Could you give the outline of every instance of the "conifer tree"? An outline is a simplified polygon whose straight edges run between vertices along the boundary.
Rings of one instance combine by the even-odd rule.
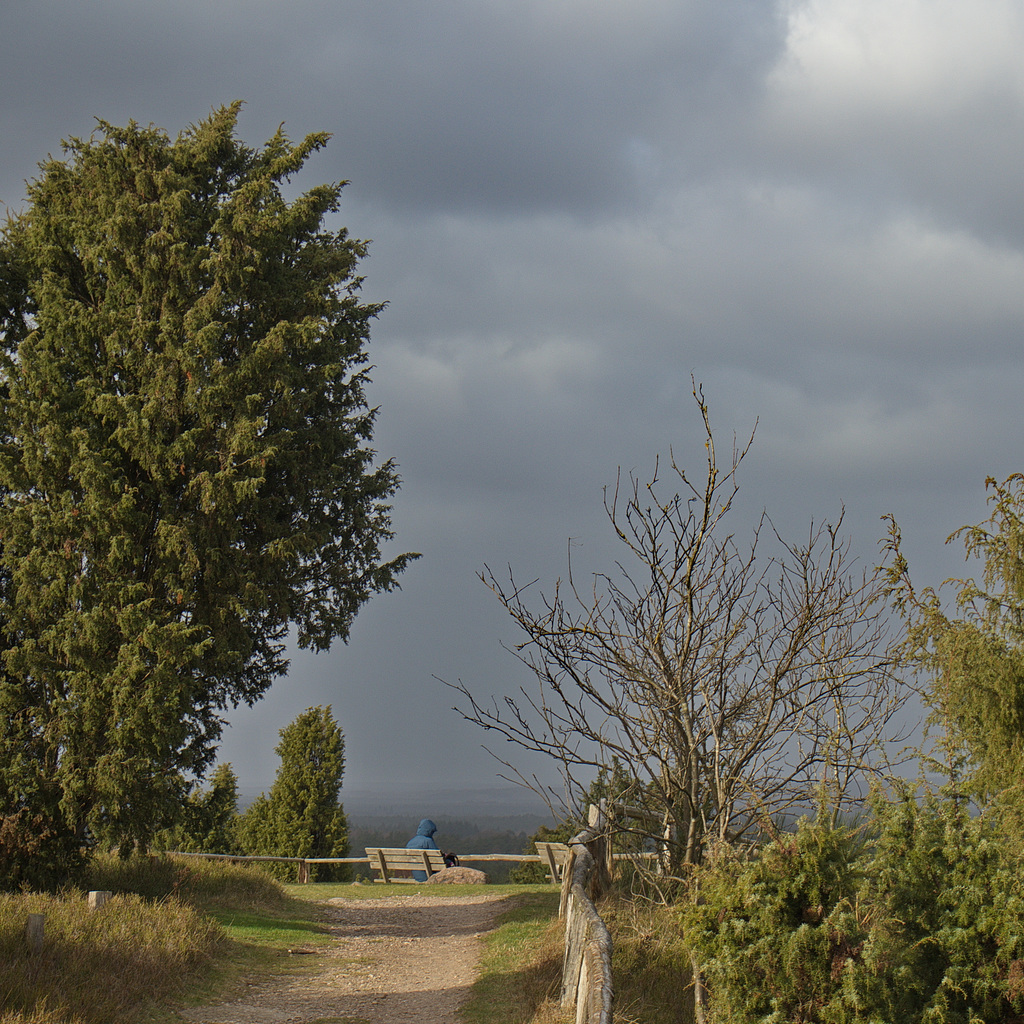
[[[303,857],[345,857],[348,853],[348,833],[347,820],[339,800],[344,768],[344,738],[330,707],[317,706],[306,710],[280,732],[280,742],[274,751],[282,759],[269,795],[262,794],[243,816],[239,826],[240,842],[247,852],[254,855]],[[315,873],[320,881],[345,876],[344,866],[320,865]]]
[[[237,798],[237,778],[230,763],[219,764],[210,777],[208,789],[197,790],[190,794],[180,825],[157,838],[164,848],[192,852],[227,854],[237,852],[236,828],[238,819]]]
[[[287,666],[285,638],[292,627],[301,646],[322,650],[347,636],[356,612],[374,593],[391,590],[412,555],[382,560],[380,546],[392,537],[388,500],[399,484],[392,462],[376,464],[370,443],[375,415],[364,396],[369,328],[382,306],[360,303],[356,266],[366,245],[323,225],[338,207],[342,184],[323,184],[287,202],[281,188],[329,138],[317,133],[293,145],[281,129],[259,150],[236,139],[237,102],[171,139],[158,128],[100,123],[92,138],[67,141],[64,158],[43,161],[23,212],[10,218],[0,234],[0,609],[6,649],[0,683],[0,812],[41,814],[70,849],[101,833],[129,851],[179,814],[187,775],[202,777],[214,756],[226,708],[256,701]]]
[[[956,588],[955,611],[951,611],[934,588],[915,589],[896,522],[891,519],[889,545],[893,555],[889,577],[891,598],[908,623],[908,636],[905,652],[908,662],[927,676],[924,695],[932,711],[931,722],[941,728],[945,755],[952,766],[968,762],[967,788],[980,802],[997,804],[1014,829],[1024,833],[1024,474],[1014,474],[1004,481],[988,480],[992,514],[980,524],[961,527],[947,541],[962,540],[967,557],[983,562],[982,580],[958,579],[945,581]]]

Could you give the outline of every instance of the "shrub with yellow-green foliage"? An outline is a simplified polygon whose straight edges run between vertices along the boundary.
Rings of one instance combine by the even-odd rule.
[[[1024,1019],[1024,881],[1020,857],[986,815],[971,815],[958,798],[918,795],[908,786],[875,803],[875,818],[861,831],[805,820],[794,835],[782,835],[750,863],[723,856],[696,873],[690,899],[680,907],[682,932],[701,966],[710,995],[710,1019],[717,1024],[813,1022],[824,1024],[1003,1024]]]

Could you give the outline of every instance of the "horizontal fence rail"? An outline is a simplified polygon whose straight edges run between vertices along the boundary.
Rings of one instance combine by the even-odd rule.
[[[307,858],[280,856],[246,855],[199,853],[179,851],[168,851],[168,856],[187,857],[211,860],[222,860],[232,862],[256,862],[293,863],[297,865],[298,883],[304,884],[309,882],[309,865],[320,864],[361,864],[370,865],[370,860],[367,856],[338,858]],[[539,855],[519,854],[457,854],[460,864],[481,862],[540,863],[541,859]]]

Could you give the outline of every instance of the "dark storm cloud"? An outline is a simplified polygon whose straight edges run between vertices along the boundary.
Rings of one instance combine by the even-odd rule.
[[[369,197],[423,210],[493,212],[521,216],[537,210],[561,210],[581,215],[636,204],[656,179],[657,149],[667,121],[697,125],[704,141],[731,134],[728,119],[737,94],[749,90],[772,55],[774,19],[764,6],[732,1],[718,4],[643,4],[499,3],[451,2],[419,5],[389,3],[343,13],[325,31],[316,58],[326,95],[337,99],[340,136],[353,157],[352,176],[371,183]],[[373,97],[369,105],[352,102],[357,92]],[[706,131],[707,120],[717,121],[714,133]]]
[[[661,140],[681,132],[692,141],[685,161],[705,167],[735,132],[736,104],[754,89],[780,46],[779,23],[767,5],[735,0],[715,4],[651,3],[628,9],[619,4],[433,2],[322,3],[295,7],[270,3],[180,4],[153,9],[113,2],[74,6],[53,22],[39,18],[41,6],[28,0],[3,14],[5,77],[38,85],[2,117],[12,128],[65,122],[68,134],[89,134],[95,115],[118,123],[130,117],[177,131],[183,103],[201,118],[210,105],[244,97],[256,113],[245,125],[268,132],[282,119],[294,135],[318,127],[336,133],[331,159],[367,200],[420,213],[434,211],[515,214],[555,209],[586,217],[604,209],[634,208],[658,185]],[[39,131],[40,145],[55,148],[56,141]],[[299,118],[291,97],[302,96]]]

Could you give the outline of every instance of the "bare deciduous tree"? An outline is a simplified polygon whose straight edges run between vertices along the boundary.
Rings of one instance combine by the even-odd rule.
[[[707,455],[705,478],[697,484],[670,458],[672,497],[665,498],[657,466],[651,483],[620,479],[604,500],[609,520],[628,554],[612,574],[597,574],[581,588],[570,564],[567,579],[556,583],[553,595],[530,602],[531,589],[518,586],[510,569],[507,583],[487,569],[481,576],[527,636],[514,652],[535,678],[537,688],[482,705],[464,683],[451,684],[462,696],[461,714],[527,749],[556,759],[570,794],[582,793],[595,770],[618,759],[636,779],[636,800],[659,812],[668,871],[699,862],[707,843],[740,837],[758,822],[795,806],[808,807],[825,792],[833,809],[862,794],[866,774],[888,768],[887,745],[900,739],[897,713],[906,698],[890,657],[884,604],[876,602],[876,575],[856,571],[838,524],[811,527],[803,544],[784,543],[764,513],[743,549],[725,527],[737,491],[736,474],[754,439],[733,450],[729,467],[720,469],[702,388],[693,387],[705,431]]]

